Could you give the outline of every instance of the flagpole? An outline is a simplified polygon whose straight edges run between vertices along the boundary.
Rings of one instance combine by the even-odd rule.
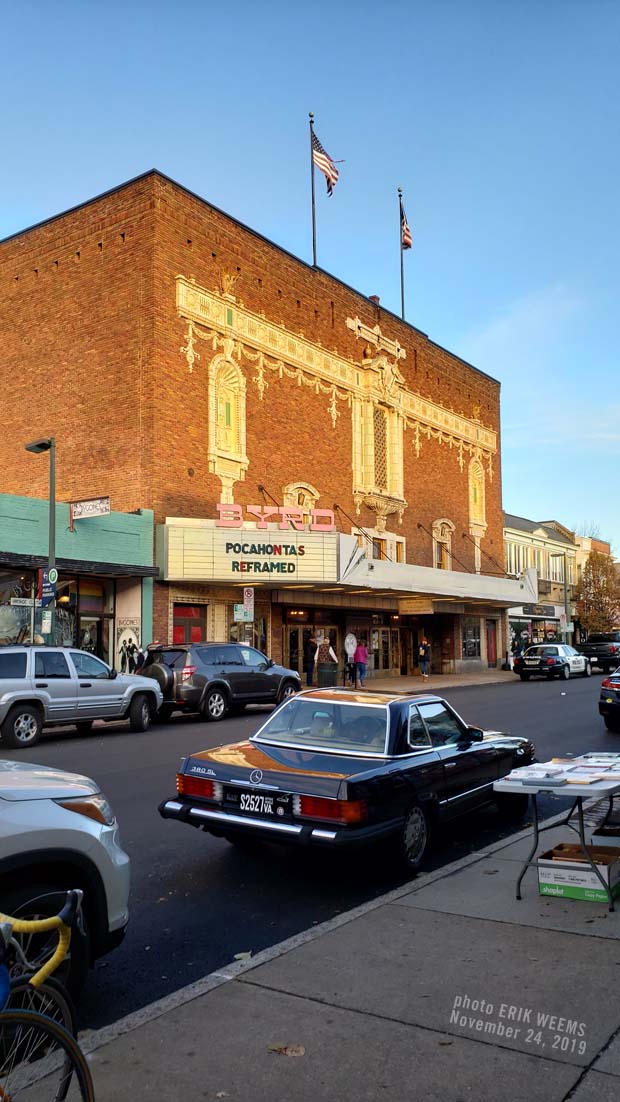
[[[311,186],[312,206],[312,231],[313,253],[313,265],[316,269],[317,263],[316,236],[315,197],[315,189],[314,166],[312,137],[313,133],[314,117],[314,113],[309,111],[310,143]]]
[[[401,294],[401,314],[402,320],[405,320],[404,282],[403,243],[403,236],[402,227],[403,223],[402,210],[402,189],[398,186],[399,208],[399,232],[400,254],[400,272]]]

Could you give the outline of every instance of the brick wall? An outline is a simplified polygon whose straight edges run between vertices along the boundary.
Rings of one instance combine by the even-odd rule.
[[[359,294],[289,255],[159,175],[152,173],[84,206],[0,244],[0,348],[5,428],[0,444],[0,491],[46,496],[47,466],[43,457],[25,456],[21,444],[37,435],[56,434],[58,450],[58,496],[65,499],[110,493],[113,509],[154,508],[157,521],[166,515],[213,516],[220,493],[220,480],[207,469],[207,368],[212,351],[205,341],[197,346],[201,357],[190,374],[181,349],[186,326],[175,309],[175,276],[195,277],[197,283],[217,291],[223,271],[236,277],[234,295],[249,309],[348,358],[361,362],[363,345],[345,325],[346,317],[355,317],[401,343],[408,355],[399,365],[409,389],[471,418],[477,406],[482,422],[499,433],[499,385]],[[374,527],[375,515],[364,507],[358,518],[352,497],[350,412],[342,402],[336,429],[327,412],[329,397],[270,374],[264,401],[259,402],[251,365],[241,362],[247,383],[247,453],[251,461],[245,480],[235,485],[235,499],[242,503],[260,502],[260,482],[280,501],[284,484],[308,480],[320,490],[323,507],[338,503],[363,526]],[[401,525],[392,517],[387,526],[408,539],[408,560],[431,566],[431,539],[417,524],[430,528],[435,519],[446,516],[457,526],[453,538],[454,568],[474,569],[473,546],[468,537],[467,463],[461,473],[455,449],[425,439],[418,459],[405,432],[405,496],[409,504]],[[502,562],[501,484],[499,455],[494,457],[494,479],[486,482],[488,530],[482,548]],[[483,572],[498,569],[483,555]]]
[[[220,493],[219,478],[209,473],[207,461],[207,365],[213,353],[205,341],[196,345],[201,357],[190,374],[181,353],[186,324],[175,309],[175,277],[180,274],[211,290],[218,291],[222,272],[235,275],[234,297],[248,309],[350,359],[361,361],[363,345],[345,325],[345,318],[357,316],[370,327],[379,324],[383,334],[400,342],[408,356],[398,364],[408,386],[417,393],[471,418],[478,407],[482,423],[499,433],[499,384],[439,347],[425,336],[342,284],[298,261],[160,177],[157,181],[155,262],[157,373],[167,396],[154,412],[158,449],[168,455],[168,465],[153,475],[153,505],[157,515],[213,516]],[[259,401],[252,365],[241,362],[247,381],[247,452],[251,463],[245,479],[235,484],[235,500],[242,503],[260,502],[259,483],[280,501],[283,485],[298,480],[311,482],[321,491],[321,506],[330,507],[336,502],[362,525],[374,528],[376,516],[364,507],[358,518],[352,496],[350,411],[343,405],[335,429],[327,412],[328,396],[298,386],[294,380],[271,376],[263,402]],[[432,539],[418,527],[418,521],[430,530],[435,519],[448,516],[456,526],[452,551],[466,569],[474,569],[474,547],[462,534],[468,531],[467,461],[461,473],[456,451],[433,440],[424,440],[420,457],[416,459],[411,441],[405,433],[405,496],[409,504],[401,527],[395,517],[387,526],[408,539],[408,560],[432,566]],[[486,483],[487,531],[482,548],[503,563],[500,455],[494,457],[494,478]],[[482,571],[500,570],[483,554]]]
[[[59,501],[110,493],[112,509],[127,511],[143,506],[149,498],[150,445],[152,429],[150,415],[153,318],[153,178],[145,179],[0,243],[0,365],[3,401],[3,431],[0,443],[0,492],[47,497],[48,467],[45,456],[25,455],[22,445],[34,437],[55,434],[57,444],[57,494]]]

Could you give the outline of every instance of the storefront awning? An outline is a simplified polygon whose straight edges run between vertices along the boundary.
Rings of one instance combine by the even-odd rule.
[[[112,577],[159,577],[160,572],[158,567],[144,565],[109,563],[61,558],[57,558],[56,563],[56,568],[64,573],[83,574]],[[11,552],[0,551],[0,565],[7,566],[17,569],[37,569],[48,565],[47,556],[22,555]]]

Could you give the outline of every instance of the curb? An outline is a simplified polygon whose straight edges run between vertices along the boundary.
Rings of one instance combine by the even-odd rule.
[[[479,851],[461,858],[432,873],[418,875],[415,880],[392,890],[261,951],[250,959],[231,963],[137,1010],[98,1030],[86,1031],[80,1035],[79,1042],[84,1054],[88,1055],[119,1038],[224,985],[263,965],[281,957],[384,906],[392,904],[404,897],[415,893],[435,882],[451,876],[473,865],[531,835],[530,828],[526,828]],[[563,811],[545,821],[545,825],[551,826],[563,819],[567,813]],[[594,798],[584,805],[584,811],[601,801]]]

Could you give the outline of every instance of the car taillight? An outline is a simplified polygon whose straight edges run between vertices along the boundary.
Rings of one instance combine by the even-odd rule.
[[[615,654],[619,652],[620,650],[620,646],[614,645],[616,644],[611,644],[609,649],[611,654]]]
[[[190,679],[196,671],[196,665],[187,665],[182,668],[181,673],[181,677],[182,681],[186,681]]]
[[[620,687],[620,682],[618,678],[608,677],[601,680],[601,688],[612,689],[610,688],[619,689]]]
[[[199,777],[178,773],[176,779],[177,794],[182,795],[191,796],[214,800],[221,803],[223,795],[223,787],[221,783]]]
[[[367,817],[367,805],[365,800],[336,800],[327,798],[301,795],[294,795],[293,800],[293,811],[296,816],[332,821],[343,824],[358,823]]]
[[[549,665],[553,665],[555,661],[555,659],[551,657],[546,659],[546,664]]]

